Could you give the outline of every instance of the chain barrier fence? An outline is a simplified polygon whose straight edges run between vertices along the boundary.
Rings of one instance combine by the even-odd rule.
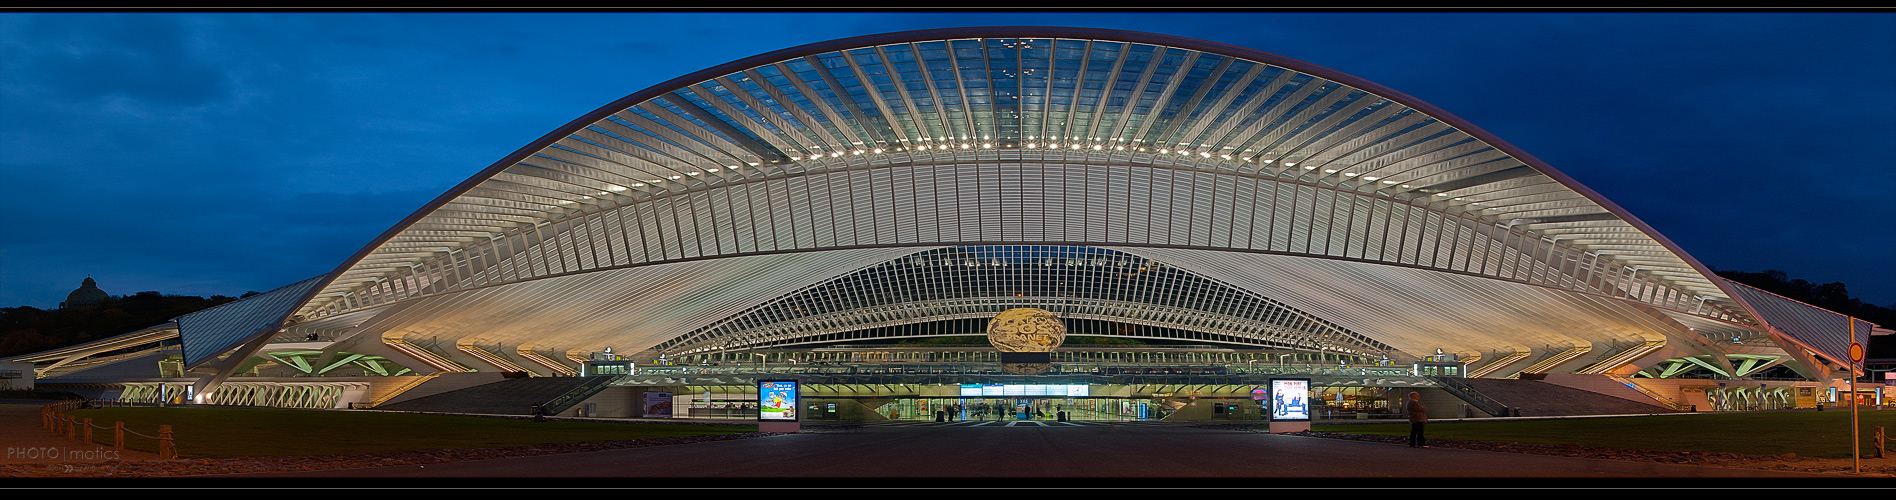
[[[97,443],[94,439],[94,430],[113,430],[113,449],[121,451],[127,450],[127,434],[157,441],[159,460],[169,460],[178,458],[172,427],[168,425],[159,425],[156,437],[128,429],[124,421],[115,421],[111,427],[94,424],[92,418],[80,418],[68,414],[73,410],[106,407],[122,407],[145,406],[118,400],[91,400],[75,399],[43,405],[40,412],[43,428],[55,434],[71,439],[82,440],[88,444]]]

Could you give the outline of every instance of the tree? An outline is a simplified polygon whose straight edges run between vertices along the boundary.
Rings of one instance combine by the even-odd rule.
[[[1792,279],[1785,271],[1772,269],[1761,272],[1752,272],[1714,269],[1715,274],[1734,281],[1831,311],[1851,316],[1885,327],[1896,326],[1896,305],[1885,307],[1865,303],[1859,299],[1850,297],[1846,284],[1839,282],[1817,284],[1801,279]]]

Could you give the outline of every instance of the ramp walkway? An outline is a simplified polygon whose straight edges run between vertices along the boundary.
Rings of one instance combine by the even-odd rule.
[[[1519,412],[1521,416],[1623,415],[1636,414],[1677,413],[1680,412],[1655,403],[1646,403],[1535,380],[1503,379],[1462,379],[1464,383],[1480,394]]]
[[[509,379],[378,406],[376,410],[442,413],[465,413],[503,415],[532,415],[532,405],[546,402],[570,391],[586,382],[588,378],[572,377],[536,377]]]

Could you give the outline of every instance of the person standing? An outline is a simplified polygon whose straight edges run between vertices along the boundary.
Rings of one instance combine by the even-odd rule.
[[[1411,424],[1411,429],[1408,446],[1412,447],[1428,448],[1424,434],[1424,426],[1427,421],[1427,407],[1421,403],[1419,392],[1410,392],[1405,409],[1409,414],[1409,420]]]

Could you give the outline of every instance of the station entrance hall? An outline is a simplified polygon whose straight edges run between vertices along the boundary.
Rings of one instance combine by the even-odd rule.
[[[804,422],[963,421],[1013,422],[1264,421],[1272,404],[1267,387],[1272,378],[1306,378],[1314,381],[1309,396],[1286,402],[1310,410],[1315,418],[1396,419],[1406,393],[1441,385],[1416,366],[1316,354],[1178,343],[1136,346],[1122,338],[1104,346],[1069,336],[1075,342],[1052,352],[1052,362],[1043,373],[1009,374],[992,345],[952,344],[938,340],[907,344],[839,345],[806,349],[780,349],[737,356],[713,354],[665,361],[665,365],[628,367],[634,373],[617,376],[617,385],[601,392],[622,394],[617,397],[593,396],[592,401],[626,402],[594,407],[590,416],[648,417],[630,407],[660,397],[669,398],[669,418],[740,419],[757,417],[758,393],[750,379],[797,379],[803,387],[802,418]],[[1432,373],[1457,372],[1461,362],[1427,362]],[[986,343],[982,337],[962,336],[949,341]]]

